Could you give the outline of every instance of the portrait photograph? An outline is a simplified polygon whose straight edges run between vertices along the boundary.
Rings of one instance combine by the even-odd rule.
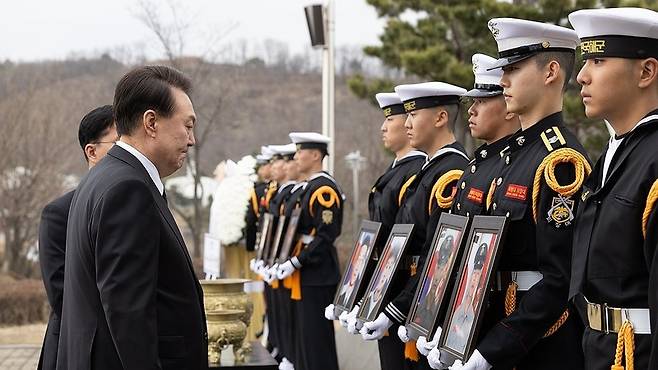
[[[410,338],[414,340],[421,336],[429,337],[433,331],[440,308],[450,299],[450,294],[445,294],[448,282],[457,264],[454,262],[458,259],[460,249],[469,219],[466,217],[444,213],[440,219],[433,240],[432,247],[428,253],[411,309],[406,324]]]
[[[268,253],[268,238],[271,234],[273,217],[271,214],[267,213],[263,215],[262,221],[259,224],[259,232],[257,244],[257,260],[263,260],[267,259]]]
[[[468,358],[474,346],[473,340],[480,323],[479,317],[488,292],[488,288],[495,265],[498,248],[503,237],[506,217],[475,216],[467,243],[467,248],[462,259],[462,263],[458,283],[454,289],[440,342],[441,348],[452,355],[456,359],[464,360]]]
[[[279,248],[286,224],[286,219],[285,215],[280,215],[277,221],[276,230],[273,238],[271,243],[269,256],[268,261],[268,265],[272,265],[277,262],[277,258],[279,253]]]
[[[363,303],[357,315],[358,319],[364,322],[374,320],[378,314],[383,301],[391,282],[405,248],[413,227],[413,225],[400,225],[396,224],[392,229],[379,261],[364,296]]]
[[[334,300],[334,304],[337,316],[344,311],[350,311],[361,289],[363,277],[371,263],[371,256],[375,246],[381,223],[364,220],[361,225],[352,254],[346,266]]]
[[[301,210],[298,208],[292,211],[290,218],[287,223],[286,228],[285,236],[282,243],[280,247],[280,252],[278,253],[279,261],[284,261],[288,259],[292,250],[292,246],[297,240],[296,236],[297,232],[297,228],[300,216]]]

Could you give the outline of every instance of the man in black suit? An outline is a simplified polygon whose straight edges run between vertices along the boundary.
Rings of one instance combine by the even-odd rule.
[[[196,118],[189,94],[191,81],[175,69],[163,66],[145,66],[130,71],[117,84],[113,105],[117,130],[121,138],[104,159],[83,178],[73,198],[68,222],[64,295],[57,368],[62,370],[91,369],[207,369],[207,338],[202,291],[194,272],[192,262],[180,232],[168,207],[161,178],[169,176],[183,165],[188,149],[196,142],[193,133]]]
[[[74,189],[45,206],[42,212],[39,233],[39,255],[42,277],[51,309],[48,325],[44,338],[38,366],[39,370],[54,370],[56,366],[58,342],[62,309],[62,300],[64,280],[64,267],[67,220]],[[88,113],[81,121],[78,133],[79,141],[90,169],[99,162],[118,139],[114,123],[112,106],[106,105],[95,109]]]

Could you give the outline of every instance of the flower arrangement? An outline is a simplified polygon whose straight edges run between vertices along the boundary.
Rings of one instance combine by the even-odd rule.
[[[209,233],[219,239],[222,245],[237,244],[244,236],[244,231],[246,224],[245,218],[250,198],[251,191],[257,178],[255,171],[256,159],[251,156],[246,156],[236,163],[231,160],[226,161],[224,168],[224,176],[217,188],[213,197],[213,203],[211,207],[211,211]]]

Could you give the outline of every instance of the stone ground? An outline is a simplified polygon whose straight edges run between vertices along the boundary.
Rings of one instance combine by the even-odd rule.
[[[0,328],[0,370],[35,370],[37,365],[40,351],[40,346],[45,325],[29,325],[20,327]],[[336,339],[340,370],[374,370],[379,369],[379,360],[376,342],[365,342],[358,336],[349,334],[337,324],[336,331]]]

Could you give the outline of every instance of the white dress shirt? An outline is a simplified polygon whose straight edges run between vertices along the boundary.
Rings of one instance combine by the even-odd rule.
[[[136,157],[146,170],[161,195],[162,195],[164,190],[164,186],[160,177],[157,169],[153,163],[144,155],[136,149],[130,145],[120,140],[115,144],[127,151],[135,157]]]

